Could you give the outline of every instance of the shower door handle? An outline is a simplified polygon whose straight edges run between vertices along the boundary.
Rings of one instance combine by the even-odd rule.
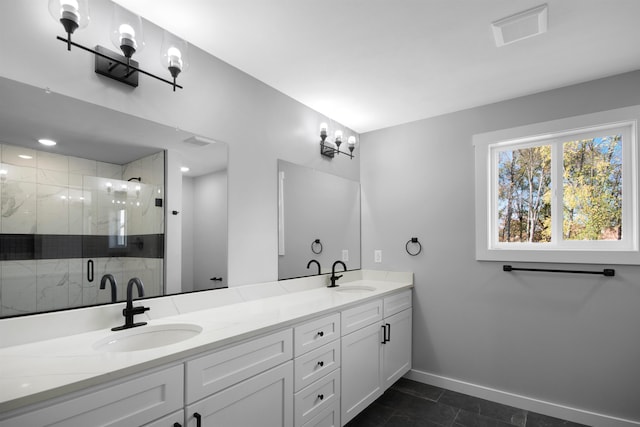
[[[92,260],[88,260],[87,263],[87,278],[88,282],[93,282],[94,278],[94,261]]]

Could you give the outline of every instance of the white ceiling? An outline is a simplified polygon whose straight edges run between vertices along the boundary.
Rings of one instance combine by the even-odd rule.
[[[495,46],[490,23],[496,20],[544,3],[544,0],[173,0],[115,0],[120,4],[319,112],[360,133],[633,70],[640,68],[640,0],[545,0],[549,7],[549,29],[547,33],[499,48]]]

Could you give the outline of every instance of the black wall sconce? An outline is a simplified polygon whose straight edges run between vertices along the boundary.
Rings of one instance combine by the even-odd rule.
[[[173,80],[168,80],[143,70],[139,66],[138,62],[132,59],[135,52],[139,52],[144,46],[142,18],[115,4],[113,13],[111,37],[112,42],[122,51],[122,55],[98,45],[95,49],[73,42],[70,37],[77,29],[81,29],[87,26],[89,22],[89,15],[88,0],[49,0],[49,10],[54,20],[59,21],[67,34],[66,38],[57,35],[57,39],[65,43],[69,52],[72,46],[82,49],[95,55],[95,72],[134,87],[138,87],[138,75],[143,74],[171,85],[174,91],[178,88],[183,89],[176,82],[178,75],[187,68],[186,58],[187,46],[186,42],[165,31],[162,46],[162,60]]]
[[[352,159],[354,157],[353,153],[356,143],[356,137],[352,135],[348,138],[347,143],[349,152],[341,151],[340,147],[342,143],[343,134],[343,130],[336,130],[334,136],[334,141],[329,141],[327,138],[328,127],[326,123],[322,123],[320,126],[320,134],[321,142],[320,140],[321,155],[329,158],[333,158],[336,155],[342,154],[347,156]]]

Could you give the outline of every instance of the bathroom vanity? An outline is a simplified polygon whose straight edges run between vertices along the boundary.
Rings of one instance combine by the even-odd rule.
[[[382,394],[388,387],[411,368],[411,302],[412,274],[369,271],[355,271],[347,273],[338,289],[324,287],[327,276],[320,276],[139,301],[135,304],[151,305],[151,310],[138,318],[148,321],[148,325],[117,333],[106,328],[13,345],[0,349],[0,427],[59,425],[70,426],[104,425],[121,426],[276,426],[299,427],[343,425]],[[113,308],[94,307],[79,315],[89,322],[100,313],[113,317]],[[41,320],[52,326],[56,322],[52,313]],[[0,331],[4,333],[9,325],[0,323]],[[19,319],[3,319],[18,326]],[[37,322],[33,317],[25,321],[34,326]]]

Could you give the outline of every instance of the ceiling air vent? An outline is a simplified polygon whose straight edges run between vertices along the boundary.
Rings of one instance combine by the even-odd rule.
[[[197,146],[204,146],[215,143],[216,141],[203,137],[194,135],[184,140],[185,143],[191,144]]]
[[[547,3],[534,8],[506,17],[496,21],[491,24],[496,44],[499,47],[547,32],[548,16],[548,8]]]

